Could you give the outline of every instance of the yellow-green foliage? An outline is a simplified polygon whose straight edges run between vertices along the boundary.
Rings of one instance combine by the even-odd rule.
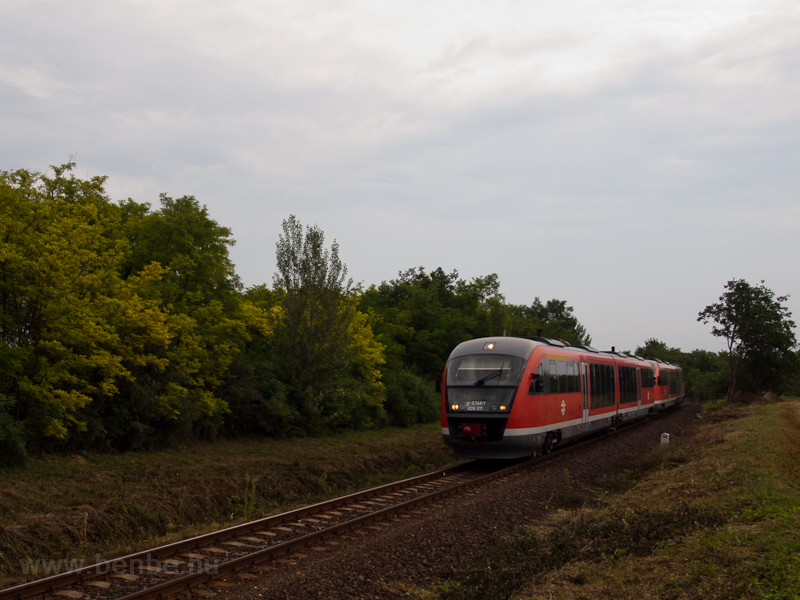
[[[107,236],[119,223],[115,208],[106,201],[100,177],[85,181],[62,177],[63,170],[57,170],[57,178],[51,179],[24,171],[0,174],[0,234],[4,243],[0,248],[1,294],[3,306],[1,326],[7,369],[4,375],[17,384],[5,392],[15,400],[17,413],[29,419],[32,430],[45,436],[64,437],[70,427],[82,427],[75,413],[95,398],[117,394],[117,381],[131,375],[126,364],[159,364],[147,349],[167,346],[170,337],[157,306],[136,293],[159,275],[155,268],[128,282],[120,281],[115,268],[122,256],[124,241]]]
[[[189,236],[189,231],[163,233],[165,225],[145,206],[131,202],[115,205],[106,196],[102,176],[83,181],[70,174],[73,163],[57,168],[53,177],[21,170],[0,174],[0,393],[17,423],[24,423],[31,440],[61,439],[87,428],[88,415],[95,414],[95,438],[111,423],[104,422],[103,406],[120,405],[120,393],[132,404],[130,386],[122,390],[124,382],[149,381],[154,391],[153,419],[175,419],[185,412],[191,422],[219,423],[228,405],[213,393],[223,382],[232,359],[249,339],[248,326],[266,336],[270,331],[264,311],[249,304],[239,307],[238,298],[218,282],[235,279],[228,265],[224,238],[229,232],[210,221],[194,199],[162,200],[174,214],[168,215],[183,228],[189,225],[207,232],[209,255],[218,259],[216,267]],[[213,276],[213,286],[191,271],[202,266]],[[184,246],[167,244],[172,233]],[[161,246],[144,247],[158,237]]]
[[[367,381],[376,382],[381,378],[380,366],[386,363],[383,353],[385,346],[377,341],[371,328],[369,315],[355,310],[349,325],[349,331],[350,343],[347,351],[352,357],[352,368],[355,375]]]

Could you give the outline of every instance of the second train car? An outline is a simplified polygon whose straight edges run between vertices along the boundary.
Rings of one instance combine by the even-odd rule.
[[[601,352],[587,346],[572,346],[561,341],[544,338],[490,337],[463,342],[454,349],[449,358],[443,376],[442,397],[442,433],[444,441],[459,457],[511,459],[549,452],[554,448],[603,429],[608,429],[649,415],[684,400],[683,372],[677,365],[614,352]]]

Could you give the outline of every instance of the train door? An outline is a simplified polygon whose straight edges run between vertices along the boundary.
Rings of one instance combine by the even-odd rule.
[[[582,360],[580,364],[581,366],[581,372],[583,395],[583,400],[582,421],[583,427],[585,430],[588,426],[589,400],[590,396],[588,370],[588,366],[586,361]]]

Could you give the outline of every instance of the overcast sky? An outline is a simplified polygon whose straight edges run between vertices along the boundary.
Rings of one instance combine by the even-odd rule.
[[[218,222],[234,230],[233,259],[245,284],[271,283],[280,224],[291,213],[336,239],[353,279],[370,286],[411,267],[455,269],[466,279],[497,272],[506,301],[528,305],[535,297],[567,299],[599,348],[633,349],[652,336],[684,350],[723,348],[696,314],[719,297],[728,279],[765,280],[800,320],[800,10],[797,2],[756,0],[456,1],[159,1],[3,0],[0,4],[0,170],[25,168],[42,171],[75,156],[80,176],[107,175],[110,197],[158,204],[158,193],[195,196]]]

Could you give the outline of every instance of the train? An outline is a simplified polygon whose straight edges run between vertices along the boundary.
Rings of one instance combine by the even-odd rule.
[[[458,345],[450,355],[441,378],[441,431],[444,443],[460,458],[477,459],[516,459],[545,454],[559,447],[604,430],[610,430],[657,413],[683,401],[685,387],[682,369],[675,364],[612,351],[599,351],[586,345],[572,345],[564,341],[542,337],[488,337],[466,341]]]

